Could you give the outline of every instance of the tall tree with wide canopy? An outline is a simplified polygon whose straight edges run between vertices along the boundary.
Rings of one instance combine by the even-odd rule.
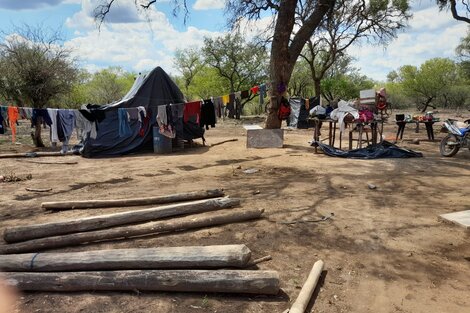
[[[335,5],[334,12],[327,17],[315,35],[309,39],[301,55],[302,58],[309,64],[311,75],[315,85],[315,93],[318,97],[321,93],[321,81],[330,67],[338,60],[346,55],[346,52],[349,47],[361,40],[366,40],[380,44],[386,44],[388,41],[396,36],[397,31],[405,27],[407,19],[410,18],[408,0],[394,1],[372,0],[368,2],[360,0],[337,0]]]
[[[63,46],[59,31],[50,31],[41,26],[32,27],[26,25],[21,27],[17,27],[9,34],[4,34],[0,46],[0,92],[5,99],[15,102],[18,106],[29,105],[35,108],[42,108],[48,105],[54,98],[70,92],[79,72],[71,55],[71,50]],[[39,118],[35,126],[35,131],[32,135],[36,147],[44,147],[41,137],[41,121]]]
[[[281,96],[286,92],[295,64],[306,42],[314,33],[327,13],[332,11],[336,0],[228,0],[226,7],[232,26],[239,25],[240,20],[256,20],[261,18],[266,11],[274,15],[274,30],[271,42],[270,55],[271,100],[268,107],[268,114],[266,122],[266,128],[278,128],[282,125],[277,115]],[[103,21],[113,5],[118,0],[101,0],[95,10],[95,16],[99,21]],[[147,10],[151,5],[155,4],[157,0],[135,0],[136,5]],[[182,8],[187,12],[186,0],[172,0],[176,10]],[[303,16],[300,24],[300,16]]]

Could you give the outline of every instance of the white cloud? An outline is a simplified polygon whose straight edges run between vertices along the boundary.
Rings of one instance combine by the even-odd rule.
[[[204,10],[223,9],[225,6],[225,0],[196,0],[196,1],[193,6],[193,9],[196,10]]]
[[[357,59],[355,66],[361,68],[361,73],[377,80],[385,81],[387,74],[403,65],[413,65],[418,66],[430,58],[441,57],[454,58],[455,54],[454,49],[458,44],[462,35],[466,33],[467,24],[453,20],[449,12],[440,12],[435,4],[434,6],[421,10],[415,11],[414,17],[410,22],[410,28],[406,29],[404,33],[400,33],[387,47],[365,45],[352,47],[347,51]]]
[[[72,48],[85,67],[94,64],[105,67],[109,65],[121,66],[128,70],[142,71],[149,70],[158,65],[169,73],[175,73],[173,61],[173,55],[176,49],[191,47],[201,47],[204,36],[211,37],[221,34],[189,26],[183,31],[176,30],[163,13],[153,9],[147,12],[147,19],[141,18],[138,22],[130,23],[119,22],[104,23],[98,31],[90,16],[86,23],[79,22],[77,18],[68,21],[67,26],[75,30],[76,37],[66,42],[66,46]],[[83,0],[83,9],[73,17],[78,18],[78,14],[87,17],[86,10],[90,9],[85,6],[90,5],[89,0]]]

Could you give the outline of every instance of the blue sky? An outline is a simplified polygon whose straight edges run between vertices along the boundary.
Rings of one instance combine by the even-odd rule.
[[[116,0],[117,5],[112,8],[106,23],[98,30],[92,16],[93,10],[99,0],[0,0],[0,29],[4,32],[9,32],[12,28],[12,24],[43,24],[53,28],[61,27],[65,37],[64,45],[73,49],[82,66],[92,71],[109,66],[120,66],[128,70],[137,71],[149,70],[158,65],[163,67],[169,73],[177,74],[172,60],[175,49],[200,46],[205,36],[216,37],[226,32],[223,11],[224,0],[189,0],[190,16],[184,25],[182,15],[175,18],[172,14],[172,8],[170,0],[161,0],[147,13],[140,12],[135,8],[134,0]],[[455,57],[454,49],[465,34],[467,27],[466,23],[453,20],[449,12],[439,12],[433,0],[420,0],[412,3],[414,18],[409,22],[410,26],[386,47],[366,45],[352,47],[348,52],[357,59],[355,66],[361,69],[361,73],[377,80],[385,80],[388,72],[405,64],[419,65],[428,59],[435,57]],[[260,30],[268,21],[262,20],[253,27]]]

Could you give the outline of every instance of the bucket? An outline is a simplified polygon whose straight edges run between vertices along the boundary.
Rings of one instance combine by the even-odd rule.
[[[153,127],[153,141],[154,153],[159,154],[164,154],[171,153],[172,151],[172,139],[161,134],[160,135],[159,128],[157,127]]]

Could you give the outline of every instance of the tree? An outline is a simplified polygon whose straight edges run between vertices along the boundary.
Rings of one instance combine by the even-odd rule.
[[[121,99],[131,87],[135,78],[135,74],[126,72],[121,67],[111,67],[95,73],[87,84],[88,93],[87,97],[89,102],[100,104],[107,104]]]
[[[328,70],[337,60],[347,58],[346,51],[350,46],[362,39],[366,39],[370,41],[375,41],[382,44],[386,44],[389,40],[395,37],[398,30],[404,28],[409,17],[410,18],[408,1],[393,1],[389,3],[386,1],[377,0],[366,3],[361,0],[337,0],[334,8],[334,12],[327,17],[320,27],[320,32],[308,40],[305,48],[301,54],[302,58],[306,60],[310,67],[311,75],[315,85],[315,93],[317,96],[321,94],[321,81]]]
[[[435,108],[431,103],[436,101],[440,98],[446,100],[452,86],[457,83],[458,75],[456,64],[452,60],[443,58],[435,58],[426,61],[419,68],[409,65],[402,66],[398,71],[398,80],[402,85],[406,95],[414,98],[422,112],[426,111],[428,106]]]
[[[14,102],[18,105],[30,104],[35,108],[42,108],[46,106],[55,98],[70,91],[77,77],[78,71],[71,56],[71,50],[61,45],[62,41],[58,31],[48,31],[41,26],[33,27],[26,25],[22,27],[16,27],[11,34],[3,34],[3,41],[0,45],[0,92],[4,98]],[[38,118],[33,136],[33,141],[37,147],[44,147],[41,137],[41,120]]]
[[[204,66],[204,62],[200,51],[196,49],[189,48],[183,50],[179,49],[175,52],[175,56],[174,63],[176,67],[182,75],[184,83],[184,90],[187,95],[189,91],[189,87],[192,82],[194,78],[198,73]]]
[[[333,76],[328,77],[322,80],[322,95],[327,101],[332,102],[341,99],[350,100],[355,99],[359,96],[360,90],[369,89],[374,88],[374,82],[367,77],[357,72],[345,74],[337,74]]]
[[[460,43],[457,47],[456,49],[456,53],[462,60],[463,61],[470,61],[470,26],[467,31],[467,33],[465,37],[461,38],[461,42]]]
[[[450,9],[452,15],[455,20],[462,21],[468,23],[470,23],[470,2],[467,0],[461,0],[460,8],[456,0],[438,0],[436,1],[438,5],[440,10],[445,10]]]
[[[268,115],[266,121],[266,128],[280,128],[281,122],[277,116],[280,100],[286,91],[296,62],[306,42],[313,34],[327,13],[332,11],[336,0],[253,0],[240,1],[236,0],[227,0],[226,5],[227,11],[231,14],[230,25],[237,26],[242,19],[253,20],[260,19],[266,10],[274,15],[274,32],[272,38],[270,50],[270,64],[269,68],[271,84],[271,99],[268,106]],[[99,21],[103,21],[116,0],[99,0],[95,10],[95,18]],[[155,4],[157,0],[135,0],[136,5],[147,10],[151,5]],[[182,7],[187,12],[186,0],[173,0],[175,10]],[[302,15],[303,24],[295,26],[296,20],[299,21],[299,15]]]

